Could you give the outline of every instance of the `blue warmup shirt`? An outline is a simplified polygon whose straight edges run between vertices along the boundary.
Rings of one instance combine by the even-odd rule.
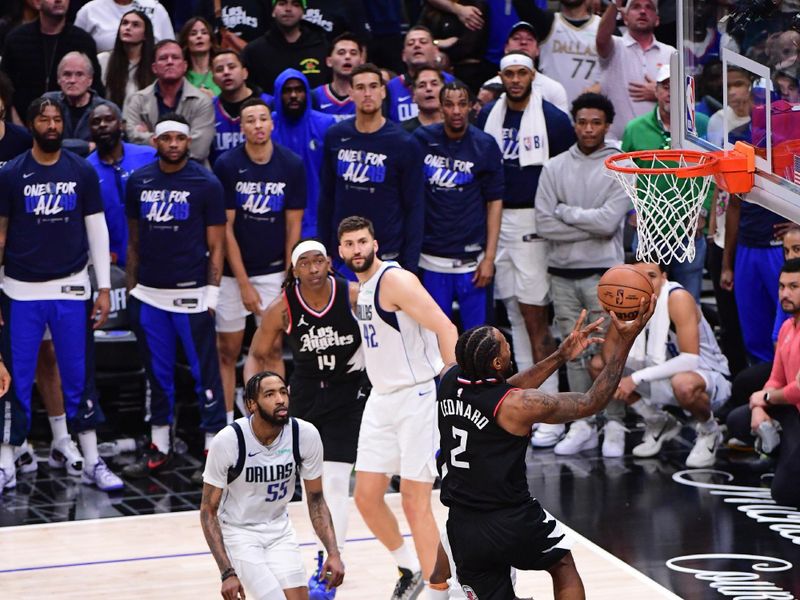
[[[0,171],[0,215],[9,219],[4,261],[6,275],[20,281],[39,282],[62,278],[81,271],[88,263],[88,241],[84,220],[85,216],[103,212],[97,175],[85,159],[63,149],[57,162],[48,166],[40,165],[29,150],[9,162]]]
[[[404,268],[413,270],[417,268],[422,242],[424,219],[423,181],[421,149],[416,141],[397,124],[389,120],[376,132],[369,134],[360,133],[355,126],[355,119],[349,119],[332,126],[326,135],[319,207],[319,236],[332,256],[337,256],[337,226],[343,218],[354,215],[364,216],[373,222],[381,257],[397,257]]]
[[[388,109],[388,118],[396,122],[403,122],[412,119],[418,115],[418,106],[412,101],[413,93],[412,82],[404,75],[399,75],[388,82],[386,86]],[[442,72],[445,83],[450,83],[456,80],[449,72]]]
[[[244,136],[240,128],[240,120],[239,116],[233,117],[226,112],[223,106],[219,96],[213,98],[213,102],[215,117],[215,136],[210,149],[209,160],[213,166],[221,154],[239,145],[245,141]],[[271,107],[274,99],[269,94],[263,93],[259,96]]]
[[[502,151],[505,185],[504,208],[533,208],[539,179],[543,165],[521,167],[519,163],[519,133],[523,112],[507,109],[503,126],[503,146]],[[542,105],[548,138],[549,156],[553,157],[569,149],[576,141],[574,130],[568,115],[546,100],[542,100]],[[491,101],[480,111],[476,125],[482,130],[495,101]]]
[[[339,98],[331,89],[329,83],[316,87],[312,92],[313,105],[315,109],[323,113],[334,116],[337,122],[343,120],[353,117],[355,114],[355,102],[349,97],[343,100]]]
[[[448,258],[475,259],[486,246],[486,202],[502,199],[504,190],[502,157],[494,138],[475,127],[470,125],[463,137],[457,140],[450,139],[445,132],[443,123],[417,128],[413,134],[423,148],[423,156],[425,184],[425,229],[422,252],[434,256]]]
[[[149,287],[167,289],[203,287],[208,283],[208,266],[206,232],[207,226],[222,225],[226,222],[223,190],[218,178],[195,161],[189,160],[184,168],[177,172],[168,174],[162,172],[157,161],[135,171],[129,178],[126,191],[126,211],[128,218],[138,220],[139,242],[139,261],[138,282]]]
[[[283,145],[300,156],[306,169],[307,203],[302,226],[302,237],[314,237],[318,234],[317,219],[317,206],[320,190],[320,174],[324,153],[323,142],[327,131],[336,121],[334,117],[312,109],[311,90],[306,77],[300,71],[293,69],[286,69],[275,79],[275,109],[273,115],[275,126],[272,136],[272,140]],[[289,79],[298,79],[303,83],[307,96],[306,109],[299,119],[288,119],[284,113],[280,96],[285,84]]]
[[[0,169],[4,166],[6,162],[10,161],[32,147],[32,135],[24,128],[13,123],[5,122],[5,134],[0,141]]]
[[[128,178],[133,171],[156,160],[156,152],[153,147],[127,143],[123,143],[123,157],[116,163],[108,164],[101,161],[96,151],[92,152],[86,159],[98,174],[101,193],[110,240],[110,251],[117,256],[117,265],[125,267],[126,259],[128,233],[127,220],[125,212],[125,190]]]
[[[245,269],[249,277],[280,272],[285,269],[286,210],[303,210],[306,205],[306,189],[305,170],[300,156],[277,144],[273,144],[273,155],[267,164],[257,164],[250,159],[243,144],[221,156],[213,168],[224,189],[226,210],[235,210],[234,233],[240,249]],[[226,261],[224,275],[234,276]]]
[[[787,221],[787,219],[760,206],[743,200],[741,204],[738,233],[738,243],[748,247],[763,248],[782,245],[780,240],[776,240],[774,226]]]

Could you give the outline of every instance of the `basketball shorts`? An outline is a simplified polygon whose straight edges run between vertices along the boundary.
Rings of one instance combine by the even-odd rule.
[[[567,534],[560,522],[542,508],[538,501],[533,500],[525,505],[490,511],[480,511],[454,507],[450,508],[447,523],[447,531],[458,580],[467,598],[476,597],[482,600],[507,600],[515,598],[510,567],[522,570],[547,570],[568,554],[575,540]]]
[[[220,333],[230,333],[244,330],[246,317],[250,314],[242,303],[239,285],[234,277],[222,276],[220,286],[220,294],[216,314],[216,331]],[[265,309],[280,293],[285,274],[280,272],[272,274],[251,277],[250,281],[261,297],[261,306]],[[260,323],[261,315],[256,313],[256,324]]]
[[[307,586],[308,578],[294,530],[288,516],[267,523],[246,527],[239,527],[221,522],[221,529],[227,554],[244,588],[248,599],[253,598],[261,600],[283,600],[285,596],[281,590]]]
[[[290,408],[292,416],[307,420],[318,429],[323,443],[324,461],[355,463],[360,428],[366,400],[370,392],[369,381],[365,375],[354,380],[334,383],[297,377],[292,377],[290,384],[291,399]]]
[[[439,444],[436,414],[436,384],[431,381],[386,394],[381,394],[372,390],[365,406],[358,441],[358,448],[355,469],[361,471],[398,475],[403,479],[424,482],[433,482],[436,477],[435,453]]]
[[[547,270],[548,241],[535,235],[534,209],[505,209],[503,214],[495,264],[495,297],[499,300],[516,298],[520,303],[537,306],[546,306],[549,302],[549,276]]]
[[[691,372],[698,374],[705,381],[706,391],[709,397],[711,411],[717,411],[727,402],[731,395],[731,383],[726,376],[719,372],[703,369],[697,369]],[[644,382],[637,386],[637,390],[643,398],[649,399],[651,403],[661,406],[667,405],[678,406],[669,378],[650,382]]]

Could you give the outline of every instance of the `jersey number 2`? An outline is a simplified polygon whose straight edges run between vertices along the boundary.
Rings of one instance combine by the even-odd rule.
[[[464,460],[456,459],[459,455],[466,451],[466,449],[468,438],[468,432],[453,426],[452,431],[453,437],[459,441],[459,445],[450,452],[450,462],[453,467],[468,469],[470,468],[469,462]]]

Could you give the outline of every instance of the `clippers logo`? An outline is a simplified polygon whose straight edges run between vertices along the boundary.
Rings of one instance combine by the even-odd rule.
[[[44,217],[58,215],[64,212],[74,211],[77,205],[76,181],[58,182],[35,183],[24,186],[23,193],[25,200],[25,212],[38,217]]]
[[[320,74],[320,61],[315,58],[307,58],[300,61],[299,64],[301,68],[302,73],[307,74]]]
[[[155,223],[162,223],[174,221],[184,221],[189,218],[190,208],[188,198],[192,192],[180,190],[152,190],[142,190],[140,197],[140,215],[144,220]]]
[[[454,188],[471,183],[474,179],[474,175],[472,171],[475,163],[469,161],[455,160],[443,156],[427,154],[424,159],[424,170],[426,178],[430,186],[441,188]]]
[[[379,183],[384,181],[386,176],[386,161],[387,155],[383,154],[343,148],[338,151],[337,160],[337,176],[350,183]]]
[[[234,186],[237,193],[237,204],[243,212],[253,215],[263,215],[269,213],[284,211],[286,182],[240,181]]]
[[[478,596],[473,589],[469,586],[463,584],[462,590],[467,600],[479,600]]]
[[[222,8],[221,19],[225,27],[231,29],[235,28],[240,25],[245,27],[256,28],[258,27],[258,19],[253,16],[249,16],[244,8],[240,6],[230,7],[227,6]]]

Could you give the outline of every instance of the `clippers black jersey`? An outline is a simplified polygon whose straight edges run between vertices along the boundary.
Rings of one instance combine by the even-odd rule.
[[[285,289],[283,293],[288,310],[289,323],[287,330],[288,341],[294,357],[294,371],[293,376],[305,379],[319,379],[331,383],[351,381],[360,377],[364,368],[364,363],[358,324],[353,316],[349,296],[348,282],[342,278],[329,276],[333,290],[328,304],[319,313],[309,307],[302,298],[299,284]]]
[[[442,378],[438,391],[438,424],[440,435],[440,451],[437,462],[442,479],[440,499],[445,506],[481,510],[495,510],[524,504],[531,501],[525,470],[525,458],[529,437],[512,435],[500,427],[495,420],[495,412],[507,394],[516,388],[506,383],[495,380],[472,382],[460,376],[462,370],[457,366],[450,369]]]

